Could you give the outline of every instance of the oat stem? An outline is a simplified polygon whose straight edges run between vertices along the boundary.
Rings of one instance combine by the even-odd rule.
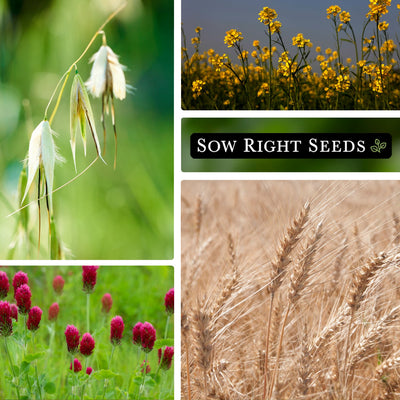
[[[51,125],[58,108],[67,82],[70,74],[75,65],[82,59],[89,49],[99,34],[103,34],[102,29],[127,5],[127,2],[125,2],[113,12],[98,29],[91,39],[86,47],[77,60],[73,62],[66,72],[63,75],[59,81],[53,93],[45,110],[45,114],[44,119],[47,120],[47,116],[49,107],[54,97],[61,82],[64,80],[62,87],[56,101],[56,104],[51,115],[49,119],[49,124]]]

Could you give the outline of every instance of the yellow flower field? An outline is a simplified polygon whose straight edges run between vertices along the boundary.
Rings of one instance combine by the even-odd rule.
[[[255,109],[266,110],[270,109],[295,110],[320,109],[324,110],[351,109],[400,109],[400,69],[399,36],[395,33],[399,28],[400,24],[391,27],[384,17],[389,11],[391,0],[370,0],[363,25],[361,37],[357,37],[352,25],[350,13],[335,4],[327,8],[325,17],[334,33],[335,47],[323,49],[319,46],[314,47],[314,41],[305,33],[299,32],[289,44],[285,42],[281,34],[284,28],[279,20],[277,11],[266,6],[258,13],[258,21],[265,25],[266,37],[261,40],[253,40],[253,49],[244,49],[242,42],[246,33],[234,28],[227,31],[224,40],[227,53],[219,54],[213,49],[201,51],[201,27],[195,28],[195,36],[191,38],[192,50],[188,49],[188,42],[183,29],[182,66],[182,109]],[[344,57],[342,53],[344,42],[353,47],[352,57]],[[400,4],[396,5],[397,9],[390,11],[399,13]],[[391,38],[389,31],[394,32]],[[400,23],[400,15],[396,20]]]

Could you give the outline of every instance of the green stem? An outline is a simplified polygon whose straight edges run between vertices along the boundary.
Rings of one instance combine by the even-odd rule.
[[[8,349],[7,342],[7,338],[5,335],[4,339],[4,343],[5,351],[8,357],[10,365],[14,379],[16,379],[17,378],[15,373],[11,357]],[[17,397],[18,400],[20,399],[19,388],[17,383],[15,386],[16,387]]]
[[[169,324],[170,319],[170,315],[168,313],[167,319],[166,326],[164,334],[164,339],[168,338],[167,337]]]
[[[84,50],[77,60],[74,61],[63,76],[62,76],[55,89],[53,93],[45,110],[45,114],[44,119],[47,119],[48,110],[51,103],[54,97],[61,82],[65,78],[63,85],[57,98],[56,104],[52,113],[49,120],[49,124],[51,125],[58,108],[70,73],[76,64],[82,59],[93,43],[98,35],[103,33],[102,30],[127,4],[125,1],[117,10],[113,12],[99,28],[93,36]]]
[[[144,389],[145,380],[147,365],[147,353],[145,353],[145,356],[143,366],[143,375],[142,384],[140,386],[138,395],[138,399],[140,399],[141,394],[143,389]]]
[[[91,294],[87,293],[86,310],[87,333],[88,332],[90,332],[90,295]]]
[[[24,356],[25,358],[27,347],[27,327],[26,314],[24,314],[23,322],[24,324]]]
[[[114,344],[113,346],[112,344],[112,350],[110,356],[108,365],[108,369],[110,369],[111,365],[111,363],[113,356],[115,348]]]
[[[269,106],[269,110],[271,110],[272,100],[272,70],[273,72],[272,63],[272,40],[271,27],[269,23],[268,25],[269,47]]]
[[[35,376],[36,374],[37,387],[39,394],[39,398],[40,400],[42,399],[41,388],[38,375],[37,365],[37,361],[34,362]],[[32,342],[34,348],[35,340],[35,333],[33,330],[32,335]]]
[[[108,364],[108,369],[110,369],[111,363],[113,356],[115,348],[114,344],[113,346],[112,344],[112,348]],[[106,392],[108,384],[108,379],[105,379],[104,382],[103,397],[102,397],[104,400]]]

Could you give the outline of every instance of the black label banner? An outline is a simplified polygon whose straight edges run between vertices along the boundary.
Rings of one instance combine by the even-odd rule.
[[[390,134],[384,133],[354,133],[350,134],[344,133],[316,133],[312,134],[298,133],[253,133],[249,134],[239,133],[219,133],[211,134],[193,133],[190,139],[191,157],[195,159],[313,159],[386,159],[392,156],[392,138]]]

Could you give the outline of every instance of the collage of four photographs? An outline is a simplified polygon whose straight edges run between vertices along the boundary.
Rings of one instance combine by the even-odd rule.
[[[288,400],[310,399],[333,400],[400,399],[398,328],[399,212],[399,136],[398,129],[400,81],[399,53],[400,3],[384,0],[324,3],[310,0],[297,4],[276,1],[260,2],[182,0],[181,72],[181,163],[183,179],[188,172],[191,179],[182,181],[181,224],[182,327],[181,334],[181,399]]]
[[[213,2],[150,0],[68,2],[64,0],[20,1],[7,0],[1,5],[0,120],[0,321],[1,351],[0,399],[269,399],[395,399],[400,395],[398,331],[399,189],[396,175],[400,150],[397,119],[400,102],[399,4],[387,0],[326,4],[308,0],[300,6],[274,1],[244,3],[236,0]],[[177,317],[174,312],[174,286],[178,290]]]

